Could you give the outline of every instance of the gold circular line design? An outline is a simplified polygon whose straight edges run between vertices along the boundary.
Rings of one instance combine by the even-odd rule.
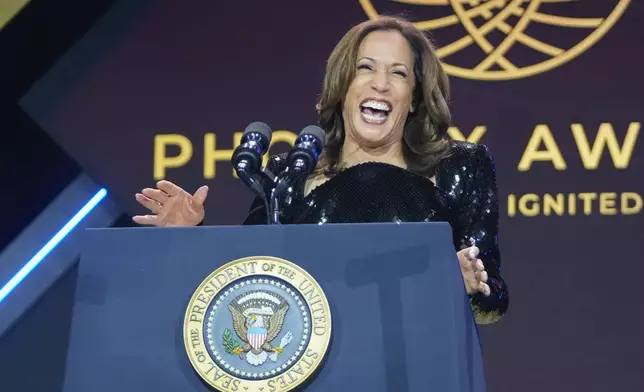
[[[477,30],[471,21],[466,18],[460,18],[461,22],[470,35],[462,38],[442,48],[451,48],[447,53],[438,48],[438,54],[445,70],[449,75],[472,80],[491,81],[514,80],[528,77],[545,72],[565,64],[576,58],[597,43],[624,14],[631,0],[619,0],[614,9],[593,32],[576,45],[560,54],[539,63],[516,69],[504,56],[501,65],[511,69],[502,71],[485,71],[460,67],[447,63],[444,58],[472,44],[482,32],[484,36],[487,31],[492,29],[498,17],[506,15],[512,10],[512,6],[522,5],[523,1],[514,0],[501,11],[501,12]],[[523,30],[515,30],[498,47],[489,52],[505,53],[517,41],[516,35]],[[379,15],[371,0],[358,0],[369,19],[376,19]],[[528,15],[548,15],[538,13],[536,8],[543,3],[548,1],[538,0],[531,3],[528,8],[532,13],[524,12],[520,21]],[[457,16],[467,14],[459,0],[449,0]],[[490,61],[494,62],[496,58],[491,59],[487,58],[481,63],[487,65]],[[414,22],[415,25],[432,23],[431,21]],[[477,41],[481,49],[485,50],[487,46]],[[599,18],[587,18],[595,23]],[[472,28],[477,32],[472,36]],[[527,22],[535,22],[528,18]],[[511,42],[506,40],[511,37]],[[448,18],[444,17],[436,20]]]
[[[487,58],[482,61],[479,65],[474,68],[474,71],[486,71],[490,66],[499,61],[500,58],[504,56],[507,51],[516,43],[516,35],[524,31],[531,19],[531,15],[534,13],[541,3],[541,0],[532,0],[527,9],[526,8],[515,26],[506,36],[502,42],[489,54]]]

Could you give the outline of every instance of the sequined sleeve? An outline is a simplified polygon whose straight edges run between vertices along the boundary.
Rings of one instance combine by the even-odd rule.
[[[470,301],[476,320],[477,324],[489,324],[497,321],[506,313],[509,303],[509,293],[505,282],[501,274],[501,254],[498,243],[499,207],[495,164],[488,148],[483,145],[470,144],[465,150],[468,157],[467,162],[461,166],[463,178],[463,191],[459,208],[457,210],[458,215],[455,236],[461,248],[476,245],[480,251],[479,257],[482,261],[488,274],[488,283],[491,293],[487,297],[481,293],[470,294]]]

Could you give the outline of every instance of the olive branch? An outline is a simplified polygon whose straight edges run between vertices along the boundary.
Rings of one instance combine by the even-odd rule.
[[[241,342],[240,342],[234,338],[232,333],[230,329],[226,328],[224,332],[223,331],[222,342],[225,349],[226,353],[233,355],[233,350],[236,348],[240,347]]]

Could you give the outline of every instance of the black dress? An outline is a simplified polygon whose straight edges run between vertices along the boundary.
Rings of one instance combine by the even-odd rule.
[[[436,185],[430,180],[393,165],[373,162],[364,163],[344,169],[327,181],[313,189],[308,195],[304,196],[304,180],[293,185],[290,203],[284,209],[281,222],[285,224],[390,222],[449,221],[453,231],[454,243],[457,250],[473,245],[480,249],[479,257],[486,267],[491,294],[487,297],[479,293],[470,296],[470,302],[478,324],[495,322],[506,312],[509,302],[508,290],[500,272],[501,261],[497,240],[499,211],[494,162],[487,148],[483,145],[452,141],[450,156],[441,162],[436,171]],[[266,224],[266,213],[263,202],[258,197],[253,203],[244,224]],[[267,169],[275,175],[285,170],[285,154],[270,157]]]

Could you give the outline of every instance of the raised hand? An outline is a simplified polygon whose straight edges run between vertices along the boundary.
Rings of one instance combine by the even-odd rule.
[[[151,211],[152,215],[138,215],[133,217],[133,221],[139,224],[157,226],[195,226],[202,222],[205,215],[203,204],[207,196],[208,190],[208,186],[202,186],[192,195],[180,187],[168,181],[162,180],[157,183],[157,189],[151,188],[144,188],[141,193],[136,193],[135,197],[137,201]]]
[[[490,289],[488,283],[487,285],[488,276],[483,263],[478,257],[479,253],[479,249],[475,246],[471,246],[460,251],[457,254],[460,266],[463,276],[466,288],[467,294],[473,294],[477,292],[481,292],[486,296],[490,296]]]

